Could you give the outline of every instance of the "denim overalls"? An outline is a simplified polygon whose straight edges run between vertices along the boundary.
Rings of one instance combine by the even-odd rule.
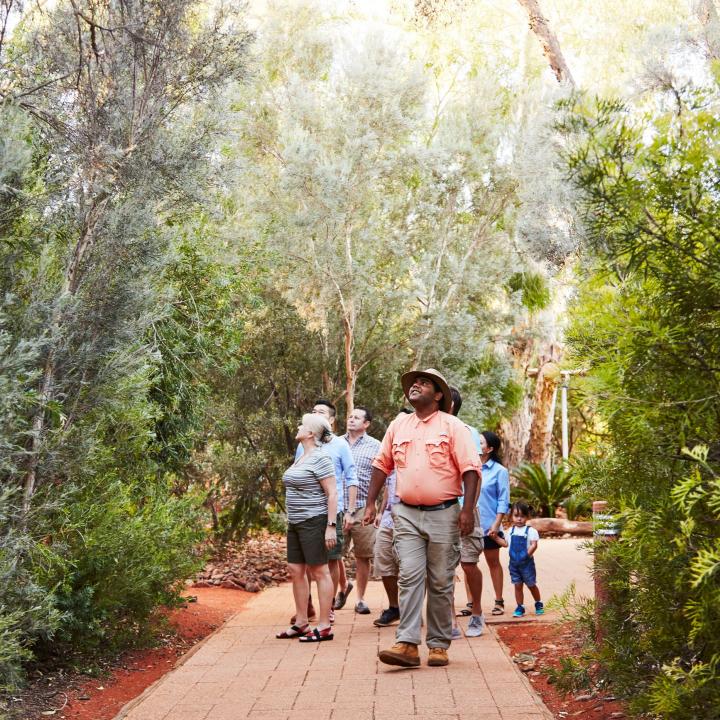
[[[515,526],[510,529],[509,537],[510,541],[509,552],[509,570],[512,584],[523,584],[532,587],[536,585],[536,571],[534,558],[528,555],[527,548],[528,543],[527,536],[527,526],[524,526],[524,532],[515,532],[522,529]]]

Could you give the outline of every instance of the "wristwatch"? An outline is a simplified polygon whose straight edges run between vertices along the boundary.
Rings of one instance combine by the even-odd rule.
[[[328,521],[327,526],[330,527],[336,527],[336,521]]]

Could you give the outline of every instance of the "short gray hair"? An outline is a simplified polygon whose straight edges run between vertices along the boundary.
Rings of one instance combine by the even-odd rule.
[[[304,426],[314,434],[316,443],[318,445],[329,442],[332,437],[332,431],[328,420],[322,415],[314,413],[305,413],[302,418],[302,425]]]

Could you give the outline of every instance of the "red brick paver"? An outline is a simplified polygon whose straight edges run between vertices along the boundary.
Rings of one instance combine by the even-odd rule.
[[[123,709],[115,720],[327,720],[511,720],[550,719],[551,715],[489,627],[482,637],[454,641],[449,651],[450,665],[445,668],[427,668],[427,648],[421,647],[422,666],[415,669],[392,668],[377,661],[377,651],[394,643],[394,628],[377,629],[371,624],[385,600],[380,582],[370,582],[367,600],[374,614],[360,617],[353,612],[354,597],[337,616],[334,641],[311,645],[275,639],[275,633],[285,627],[292,610],[292,592],[289,584],[264,591],[202,644],[183,663]],[[550,570],[555,555],[559,564],[574,563],[568,581],[580,579],[581,589],[589,584],[586,574],[587,557],[569,545],[570,541],[554,541],[542,545],[547,554],[544,564]],[[458,584],[458,607],[461,607],[462,584]],[[506,592],[506,602],[511,599],[511,587]]]

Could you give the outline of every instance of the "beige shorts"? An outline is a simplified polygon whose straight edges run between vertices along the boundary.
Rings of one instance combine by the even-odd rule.
[[[375,541],[374,556],[374,575],[381,577],[399,576],[399,560],[394,545],[393,540],[394,532],[392,528],[388,528],[380,527],[377,532]]]
[[[461,536],[461,548],[460,563],[477,563],[481,553],[482,555],[484,545],[483,536],[478,509],[476,507],[474,511],[475,526],[471,535],[465,536]]]
[[[352,539],[352,549],[356,558],[372,558],[374,555],[376,529],[372,524],[365,526],[361,525],[364,513],[364,506],[356,509],[353,515],[354,523],[348,532],[345,533],[345,540],[349,549],[350,541]]]
[[[477,563],[483,551],[483,536],[477,537],[474,531],[472,535],[464,536],[461,537],[461,544],[460,563]]]

